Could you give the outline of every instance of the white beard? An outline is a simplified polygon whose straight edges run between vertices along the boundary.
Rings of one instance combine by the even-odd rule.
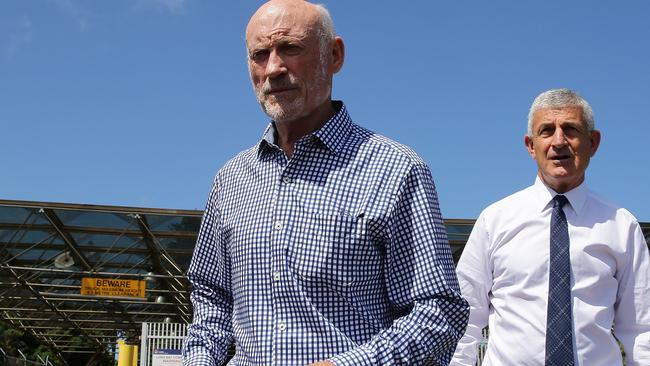
[[[301,117],[301,114],[304,109],[304,99],[299,97],[286,101],[280,101],[273,97],[266,97],[262,92],[258,92],[257,98],[265,113],[273,120],[277,122],[288,121],[294,120]]]
[[[311,110],[306,110],[305,99],[303,94],[292,98],[276,98],[273,96],[267,96],[264,92],[272,89],[271,85],[267,79],[262,87],[255,90],[257,99],[265,113],[275,122],[287,122],[295,120],[305,116],[312,112]],[[307,95],[314,95],[314,106],[321,105],[330,96],[331,86],[327,82],[326,68],[322,67],[314,71],[317,75],[314,75],[313,82],[309,87]],[[288,76],[290,85],[299,85],[294,76],[290,74]]]

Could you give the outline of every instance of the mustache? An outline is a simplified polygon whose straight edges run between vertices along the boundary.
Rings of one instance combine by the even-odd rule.
[[[299,86],[295,79],[294,79],[290,75],[279,79],[267,79],[262,86],[261,92],[265,94],[270,93],[276,91],[299,88]]]

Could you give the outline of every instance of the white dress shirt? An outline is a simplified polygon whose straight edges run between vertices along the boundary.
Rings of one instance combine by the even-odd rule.
[[[483,365],[544,365],[549,259],[550,223],[553,197],[558,193],[547,187],[537,178],[535,184],[487,207],[477,220],[457,267],[462,294],[471,305],[469,325],[455,352],[451,365],[475,365],[478,341],[482,339],[481,330],[489,324],[490,333],[487,351]],[[591,192],[584,183],[565,194],[569,202],[563,209],[567,217],[570,240],[571,280],[575,365],[602,366],[622,365],[621,352],[612,331],[622,343],[626,352],[627,365],[650,365],[650,258],[647,245],[640,227],[634,216],[626,210],[608,202]]]

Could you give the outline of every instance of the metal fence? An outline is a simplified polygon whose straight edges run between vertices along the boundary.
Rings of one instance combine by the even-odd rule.
[[[480,366],[484,360],[487,349],[489,332],[489,330],[486,326],[481,332],[483,337],[481,341],[478,342],[477,349],[478,347],[477,356],[477,366]]]
[[[182,350],[183,341],[187,334],[187,324],[181,323],[142,323],[141,345],[140,366],[151,366],[152,362],[152,358],[155,350]]]
[[[183,342],[187,334],[187,324],[181,323],[142,323],[140,366],[151,366],[154,350],[164,349],[167,350],[182,350]],[[482,332],[483,339],[478,344],[477,366],[481,365],[484,359],[487,348],[487,344],[489,333],[487,326]],[[235,349],[230,349],[228,353],[229,359],[233,354]],[[429,360],[424,364],[429,365],[435,364]],[[22,365],[20,364],[6,364],[9,365]]]
[[[53,366],[48,358],[43,359],[40,355],[36,355],[37,360],[29,360],[25,354],[19,349],[17,351],[20,355],[20,357],[7,355],[3,348],[0,347],[0,366]]]

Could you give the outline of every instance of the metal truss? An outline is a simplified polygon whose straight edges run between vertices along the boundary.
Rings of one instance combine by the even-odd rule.
[[[189,285],[186,275],[202,214],[198,211],[152,209],[0,200],[0,315],[5,322],[32,335],[56,351],[61,360],[66,353],[114,353],[117,338],[138,339],[142,322],[191,322],[192,309],[189,298]],[[81,281],[83,277],[140,280],[146,281],[145,298],[81,295]],[[56,261],[63,255],[68,255],[67,261]]]

